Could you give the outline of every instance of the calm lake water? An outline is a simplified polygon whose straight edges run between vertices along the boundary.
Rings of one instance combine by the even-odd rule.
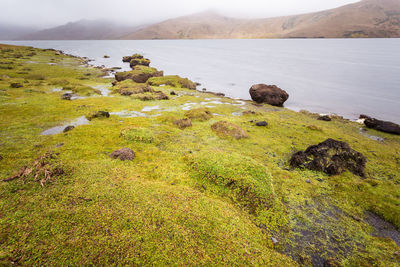
[[[88,57],[95,60],[92,64],[110,67],[119,66],[129,70],[129,64],[121,62],[122,56],[141,53],[152,60],[152,66],[165,71],[166,75],[177,74],[202,84],[199,89],[206,88],[211,91],[222,92],[231,97],[250,99],[248,91],[251,85],[259,83],[276,84],[291,95],[285,106],[295,110],[306,109],[313,112],[326,113],[335,113],[354,120],[361,114],[367,114],[382,119],[400,123],[400,39],[268,39],[266,40],[167,40],[131,41],[0,41],[4,43],[32,46],[42,48],[52,48],[59,49],[71,54]],[[110,56],[109,60],[102,58],[105,54]]]

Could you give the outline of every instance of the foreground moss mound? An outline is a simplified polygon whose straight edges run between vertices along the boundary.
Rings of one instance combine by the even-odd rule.
[[[0,265],[169,265],[220,266],[233,265],[256,266],[398,266],[400,252],[397,237],[400,224],[400,137],[371,130],[360,132],[360,124],[332,116],[329,123],[317,120],[319,116],[305,112],[301,113],[265,105],[256,105],[189,89],[177,83],[139,83],[129,79],[119,82],[103,77],[105,70],[85,66],[85,60],[64,55],[58,51],[0,45],[0,248]],[[346,169],[336,175],[329,175],[321,171],[292,167],[289,162],[293,154],[330,138],[346,143],[367,159],[362,178]],[[241,139],[220,137],[211,127],[219,122],[236,126],[250,137]],[[131,161],[112,160],[109,155],[120,148],[130,148],[136,157]],[[74,94],[87,96],[61,100],[65,88],[70,87]],[[136,74],[158,71],[144,66],[135,66]],[[97,88],[108,88],[113,94],[105,97],[96,93]],[[162,101],[154,97],[155,91],[171,97]],[[268,127],[257,127],[256,122],[268,121]],[[381,141],[370,139],[368,135],[379,137]]]
[[[272,181],[271,176],[267,171],[265,167],[250,158],[234,153],[224,153],[216,151],[208,151],[197,153],[187,159],[191,168],[193,177],[202,183],[202,187],[215,193],[232,199],[234,203],[238,203],[249,213],[253,215],[261,222],[267,224],[267,220],[264,215],[272,208],[274,201],[274,193],[272,187]]]

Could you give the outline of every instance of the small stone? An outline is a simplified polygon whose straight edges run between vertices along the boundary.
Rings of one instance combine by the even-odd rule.
[[[278,243],[278,240],[276,238],[272,237],[271,238],[271,239],[274,245]]]
[[[332,119],[327,115],[322,115],[324,116],[320,116],[318,119],[318,120],[327,121],[331,121]]]
[[[65,133],[70,131],[74,129],[76,127],[71,125],[69,126],[68,126],[62,131]]]
[[[263,127],[268,126],[268,123],[265,121],[260,121],[262,122],[257,122],[256,125],[257,126]]]
[[[74,96],[70,93],[66,93],[62,95],[61,98],[61,99],[66,100],[72,100],[70,99]]]
[[[307,178],[306,183],[311,183],[311,181],[312,180],[308,179]]]
[[[104,55],[104,58],[110,58],[110,56],[106,55]]]
[[[171,90],[170,95],[176,95],[176,94],[173,90],[172,92]]]

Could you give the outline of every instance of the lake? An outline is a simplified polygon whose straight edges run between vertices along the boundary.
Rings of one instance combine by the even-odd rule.
[[[400,123],[400,39],[261,39],[259,40],[189,40],[105,41],[0,41],[3,43],[34,46],[40,48],[52,48],[62,50],[67,53],[79,56],[85,56],[95,60],[92,64],[129,69],[129,64],[121,62],[122,56],[140,53],[152,60],[152,66],[164,71],[166,75],[177,74],[202,84],[199,89],[206,88],[210,91],[222,92],[231,97],[250,100],[249,89],[255,83],[275,84],[289,93],[289,100],[285,103],[285,107],[295,110],[305,109],[313,112],[338,114],[350,119],[357,119],[360,114],[366,114],[377,118]],[[102,57],[109,54],[108,60]]]

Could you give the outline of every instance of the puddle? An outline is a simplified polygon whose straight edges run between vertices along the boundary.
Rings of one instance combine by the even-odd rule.
[[[244,114],[241,112],[233,112],[232,115],[235,116],[241,116]]]
[[[110,92],[109,87],[111,86],[103,85],[97,85],[99,86],[95,86],[92,88],[96,89],[100,91],[102,96],[109,96]]]
[[[84,125],[89,123],[89,121],[83,116],[76,119],[76,120],[69,123],[61,126],[57,126],[49,129],[42,132],[41,135],[54,135],[60,133],[64,132],[63,131],[66,127],[71,125],[76,127],[80,125]]]
[[[360,134],[366,137],[375,141],[382,142],[386,141],[385,140],[385,139],[381,137],[368,134],[366,129],[362,128],[360,128]]]
[[[395,226],[388,222],[384,220],[380,217],[374,213],[366,211],[366,217],[367,215],[366,222],[375,229],[375,232],[371,235],[380,237],[391,238],[399,247],[400,245],[400,233],[396,228]]]
[[[114,112],[110,112],[110,115],[116,115],[124,118],[141,117],[147,117],[147,115],[143,113],[136,111],[132,111],[122,110],[124,111]]]
[[[160,108],[158,105],[156,106],[146,106],[140,111],[145,112],[150,112],[154,110],[159,110]]]
[[[235,100],[236,103],[231,105],[238,106],[242,106],[246,104],[246,102],[242,100]]]

